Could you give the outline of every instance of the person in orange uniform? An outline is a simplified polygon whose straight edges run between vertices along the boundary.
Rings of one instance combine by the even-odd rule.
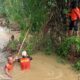
[[[22,70],[30,70],[30,65],[32,58],[33,57],[28,56],[27,52],[25,51],[23,51],[22,54],[22,58],[18,59],[20,63],[21,69]]]
[[[77,4],[76,1],[72,1],[74,2],[71,2],[71,9],[69,14],[68,15],[70,18],[70,23],[69,28],[68,35],[71,36],[73,35],[73,31],[72,30],[74,29],[76,35],[78,35],[78,21],[80,18],[80,11],[78,7],[77,8]]]
[[[8,58],[8,61],[6,65],[5,66],[5,71],[7,75],[11,78],[12,78],[11,74],[10,73],[13,69],[13,62],[14,62],[12,57],[10,55]]]

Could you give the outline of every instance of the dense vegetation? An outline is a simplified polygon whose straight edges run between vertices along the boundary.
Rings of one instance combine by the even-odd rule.
[[[79,53],[80,51],[80,42],[79,38],[75,37],[72,37],[65,40],[65,35],[66,35],[64,30],[64,26],[62,20],[62,11],[66,1],[68,0],[59,0],[61,1],[57,0],[0,0],[0,17],[2,14],[5,18],[8,24],[8,26],[11,24],[15,23],[17,25],[18,23],[19,28],[21,35],[20,33],[19,43],[21,44],[22,41],[27,31],[29,30],[29,33],[30,37],[27,36],[27,39],[23,48],[24,49],[28,51],[28,53],[32,53],[36,50],[40,50],[45,51],[45,53],[49,55],[50,54],[54,51],[54,52],[56,51],[59,55],[60,56],[69,58],[68,57],[70,52],[69,51],[71,45],[74,44],[75,44],[77,48],[76,49],[77,53]],[[11,49],[12,48],[15,49],[16,42],[15,45],[12,45],[15,43],[10,43],[12,44],[9,44]]]
[[[44,49],[48,51],[45,51],[50,53],[52,50],[51,51],[51,46],[55,48],[56,47],[60,44],[56,44],[61,42],[56,38],[62,38],[63,32],[58,32],[59,30],[56,29],[61,26],[63,25],[61,24],[59,18],[60,20],[60,15],[58,15],[59,11],[58,7],[57,2],[56,0],[44,0],[46,1],[40,0],[42,1],[36,0],[35,1],[29,0],[13,0],[15,1],[11,0],[1,0],[1,4],[3,5],[0,5],[2,9],[1,10],[1,14],[5,14],[6,19],[9,25],[10,24],[15,23],[19,25],[20,31],[21,31],[20,42],[22,41],[27,30],[30,29],[29,31],[33,37],[32,37],[30,42],[28,43],[27,44],[27,49],[30,48],[29,52],[34,47],[35,50],[36,46],[38,48],[42,45],[44,45]],[[60,29],[60,31],[62,31],[63,27],[58,29]],[[53,33],[54,29],[55,31],[55,36]],[[55,12],[53,11],[55,8]],[[50,43],[50,47],[49,49],[49,45]],[[57,39],[55,40],[54,40],[55,38]],[[44,44],[45,42],[46,46]],[[55,46],[52,45],[54,44]],[[54,21],[54,25],[53,23]],[[57,26],[59,27],[56,27]],[[60,35],[57,35],[58,34]]]
[[[74,36],[73,37],[67,38],[64,40],[64,42],[60,45],[60,47],[58,48],[58,52],[57,51],[58,55],[59,55],[61,56],[64,57],[64,58],[67,57],[72,47],[72,45],[75,45],[74,49],[76,49],[76,53],[75,54],[77,54],[77,53],[80,54],[80,38]],[[75,48],[76,47],[76,48]],[[72,50],[73,50],[73,49]]]

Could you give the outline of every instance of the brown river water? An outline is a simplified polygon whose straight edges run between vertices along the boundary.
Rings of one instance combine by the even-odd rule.
[[[62,64],[58,62],[56,56],[48,56],[44,55],[40,52],[39,52],[36,54],[32,55],[33,59],[31,62],[31,67],[30,71],[21,71],[20,66],[18,63],[14,64],[14,70],[12,72],[13,79],[9,79],[7,76],[6,74],[5,76],[4,70],[4,66],[6,62],[6,53],[8,52],[4,52],[3,54],[2,50],[4,47],[5,46],[6,46],[10,38],[9,30],[6,28],[4,28],[0,27],[0,80],[80,80],[79,78],[80,76],[79,76],[80,74],[74,71],[70,65],[71,64]]]

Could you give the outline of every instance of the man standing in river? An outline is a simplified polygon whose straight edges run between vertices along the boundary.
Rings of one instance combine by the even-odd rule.
[[[11,72],[13,69],[13,62],[14,62],[12,57],[8,57],[8,61],[6,65],[5,66],[5,73],[6,73],[8,77],[12,78]]]
[[[30,65],[32,58],[33,57],[28,56],[27,52],[26,51],[22,51],[22,57],[17,59],[19,61],[17,62],[21,62],[20,63],[21,70],[30,70]]]

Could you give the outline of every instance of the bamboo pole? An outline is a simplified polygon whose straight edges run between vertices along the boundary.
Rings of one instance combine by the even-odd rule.
[[[28,31],[26,33],[21,45],[17,54],[19,56],[20,53],[22,48],[27,36],[28,36],[29,30],[28,28]]]

